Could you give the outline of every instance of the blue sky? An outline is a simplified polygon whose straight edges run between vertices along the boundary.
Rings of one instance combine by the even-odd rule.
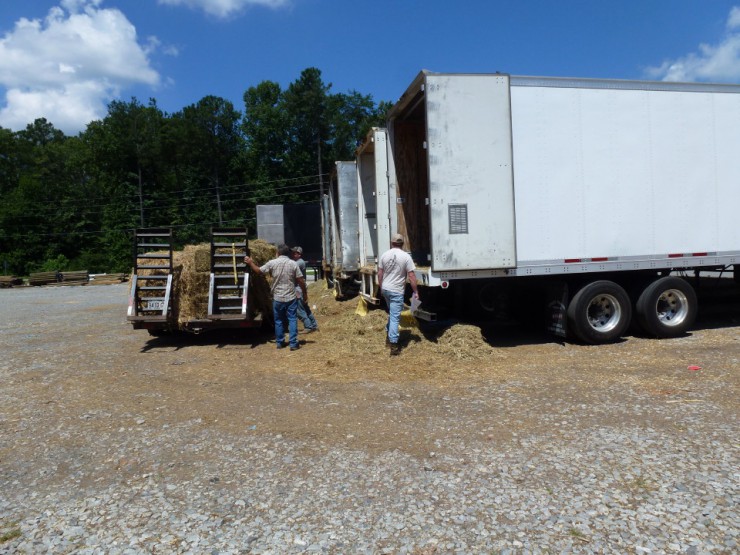
[[[77,134],[89,121],[103,117],[110,100],[135,97],[144,103],[153,96],[163,110],[173,113],[209,94],[227,98],[241,111],[243,91],[267,79],[286,86],[308,67],[318,67],[333,93],[355,90],[379,100],[396,101],[421,69],[444,72],[504,72],[519,75],[724,82],[740,83],[740,0],[505,0],[137,0],[0,0],[0,126],[18,131],[38,117],[44,117],[69,134]]]

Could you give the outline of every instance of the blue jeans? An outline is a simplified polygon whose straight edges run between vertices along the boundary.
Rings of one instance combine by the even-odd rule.
[[[303,323],[305,329],[317,329],[318,325],[314,316],[311,311],[310,307],[299,298],[297,301],[297,316]]]
[[[389,341],[393,344],[397,344],[399,339],[399,330],[400,318],[403,307],[403,301],[404,297],[403,293],[398,293],[385,290],[382,290],[382,294],[386,301],[389,311],[388,322],[386,328]]]
[[[275,327],[276,343],[278,347],[284,346],[284,335],[285,333],[283,321],[287,319],[289,331],[289,341],[291,347],[298,347],[298,336],[297,315],[296,313],[298,301],[295,299],[291,301],[284,302],[273,300],[273,312]]]

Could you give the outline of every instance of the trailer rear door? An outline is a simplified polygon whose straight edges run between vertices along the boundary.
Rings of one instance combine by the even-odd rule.
[[[427,74],[425,81],[425,95],[427,118],[427,142],[429,170],[429,197],[431,228],[432,270],[449,271],[491,268],[513,268],[516,264],[515,223],[513,184],[510,95],[508,75],[443,75]]]

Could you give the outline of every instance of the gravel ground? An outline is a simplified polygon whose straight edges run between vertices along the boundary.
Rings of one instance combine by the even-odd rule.
[[[298,354],[275,350],[266,334],[210,334],[179,340],[154,339],[125,323],[127,284],[118,286],[0,289],[0,493],[0,553],[423,553],[739,553],[738,384],[740,380],[740,314],[722,314],[701,321],[688,336],[662,342],[632,336],[619,344],[595,347],[564,344],[506,328],[486,335],[497,356],[438,364],[416,346],[401,355],[396,373],[374,372],[388,363],[386,352],[336,361],[331,346],[342,338],[327,331],[307,336]],[[366,339],[382,345],[382,336]]]

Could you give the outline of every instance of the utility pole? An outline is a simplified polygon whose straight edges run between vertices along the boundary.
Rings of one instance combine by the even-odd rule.
[[[318,167],[319,178],[320,190],[320,199],[323,198],[323,190],[324,192],[323,179],[322,159],[321,152],[321,139],[319,134],[317,137]]]

